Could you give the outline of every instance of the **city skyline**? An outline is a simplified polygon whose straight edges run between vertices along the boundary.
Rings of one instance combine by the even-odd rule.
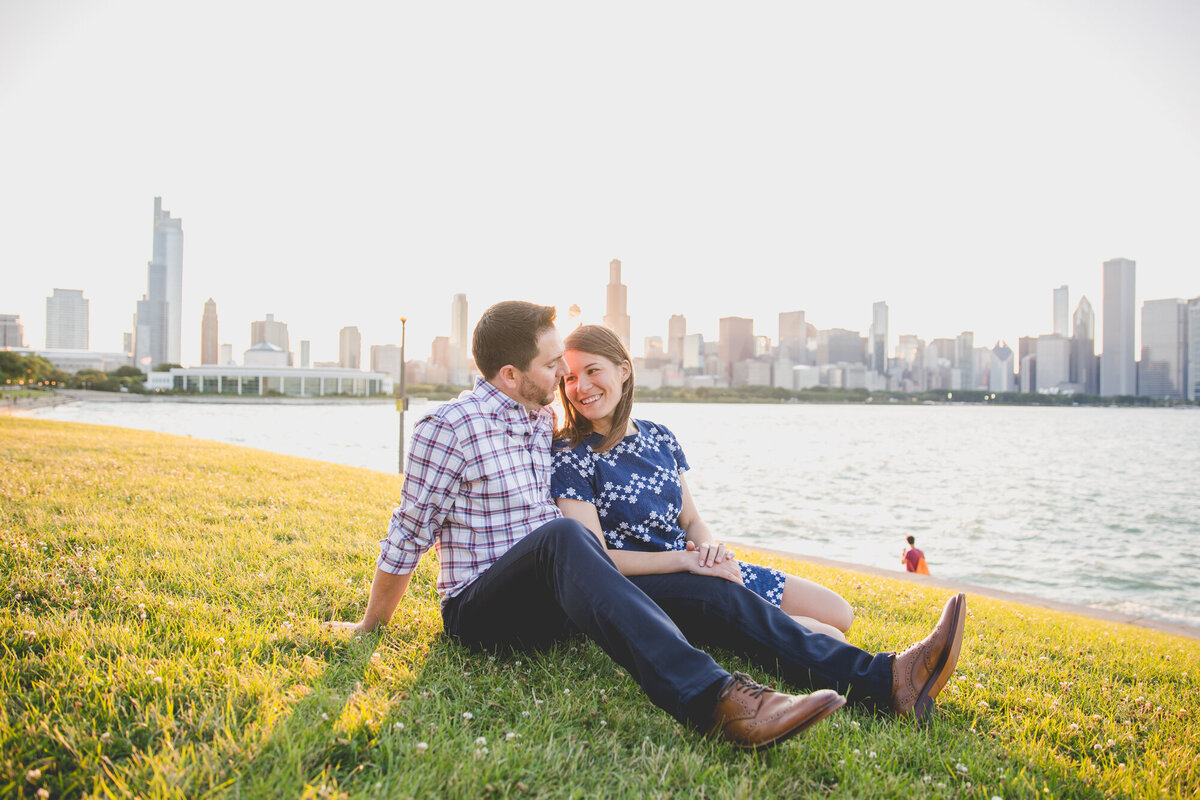
[[[0,106],[13,123],[0,131],[3,314],[21,314],[27,344],[44,341],[43,301],[53,287],[81,288],[89,299],[94,350],[121,351],[134,300],[146,292],[145,203],[157,195],[188,224],[181,361],[198,360],[202,303],[214,298],[235,355],[250,347],[246,323],[273,312],[320,362],[337,360],[337,330],[357,325],[365,343],[399,343],[399,316],[408,316],[408,348],[422,354],[445,329],[446,297],[469,295],[473,320],[491,303],[512,297],[554,304],[564,319],[573,303],[590,322],[606,313],[602,265],[621,258],[635,350],[647,336],[666,336],[671,314],[713,341],[722,316],[741,316],[775,339],[778,310],[805,309],[814,326],[868,331],[874,301],[889,304],[888,352],[908,333],[930,340],[972,329],[979,344],[1051,332],[1046,291],[1061,284],[1090,299],[1103,326],[1101,262],[1122,256],[1139,262],[1136,300],[1194,296],[1200,245],[1191,234],[1200,204],[1192,189],[1200,178],[1200,8],[1161,1],[1125,6],[1013,3],[965,8],[952,4],[846,9],[774,4],[729,13],[613,5],[583,26],[579,11],[536,5],[506,12],[480,5],[474,26],[441,8],[399,10],[370,4],[329,15],[289,7],[290,37],[268,36],[279,16],[268,7],[248,8],[236,27],[219,13],[122,3],[0,7]],[[313,62],[312,42],[331,57]]]

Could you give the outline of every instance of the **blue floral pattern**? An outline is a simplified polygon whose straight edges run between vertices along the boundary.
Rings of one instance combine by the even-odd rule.
[[[572,450],[563,440],[554,443],[551,495],[592,503],[595,507],[609,548],[650,552],[686,549],[686,533],[677,523],[682,507],[682,486],[679,476],[690,468],[677,439],[666,427],[646,420],[636,420],[637,432],[628,436],[601,454],[592,449],[604,438],[594,433]],[[744,586],[775,605],[780,605],[786,576],[781,571],[742,562],[741,569]]]

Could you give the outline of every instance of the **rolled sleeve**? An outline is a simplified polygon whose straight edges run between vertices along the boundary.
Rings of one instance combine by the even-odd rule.
[[[406,574],[414,569],[421,558],[436,542],[446,517],[458,493],[465,461],[456,433],[444,420],[437,417],[426,417],[414,428],[406,472],[402,490],[400,507],[393,512],[386,538],[381,540],[377,569],[394,574]]]

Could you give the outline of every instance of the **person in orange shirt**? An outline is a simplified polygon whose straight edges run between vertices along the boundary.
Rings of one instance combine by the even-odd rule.
[[[915,547],[915,537],[911,535],[906,537],[907,544],[902,554],[902,562],[905,566],[907,571],[926,575],[930,574],[927,564],[924,557],[923,551]]]

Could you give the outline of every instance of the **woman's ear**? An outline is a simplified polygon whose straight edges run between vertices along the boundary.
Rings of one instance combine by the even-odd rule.
[[[622,377],[622,384],[630,377],[632,372],[630,364],[628,360],[623,360],[620,366]]]

